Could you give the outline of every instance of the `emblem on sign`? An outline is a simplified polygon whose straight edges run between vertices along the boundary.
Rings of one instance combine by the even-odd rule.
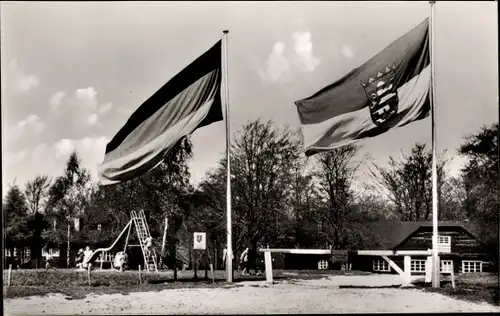
[[[370,102],[369,107],[371,118],[374,124],[378,126],[381,125],[393,117],[398,112],[398,103],[399,101],[397,93],[397,89],[394,82],[395,78],[395,64],[390,67],[387,67],[383,70],[378,72],[375,77],[370,77],[368,80],[361,83]]]
[[[196,250],[205,250],[206,248],[206,233],[202,232],[196,232],[195,231],[193,240],[194,242],[193,248]]]

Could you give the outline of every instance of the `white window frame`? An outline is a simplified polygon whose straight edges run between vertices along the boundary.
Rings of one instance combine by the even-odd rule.
[[[47,249],[45,246],[42,250],[42,257],[46,257],[48,253],[51,257],[58,257],[60,256],[60,252],[59,249],[55,248],[51,248]]]
[[[451,273],[452,271],[453,261],[451,260],[440,260],[440,271],[446,273]]]
[[[411,273],[425,273],[426,271],[425,266],[426,268],[426,261],[428,260],[422,259],[412,259],[410,265],[410,269]]]
[[[444,253],[450,253],[451,251],[451,236],[438,235],[438,248],[439,252]]]
[[[451,247],[451,236],[446,236],[438,235],[438,245],[450,245]]]
[[[482,272],[483,268],[483,262],[478,260],[463,260],[462,263],[462,273],[478,273]]]
[[[16,257],[17,255],[17,249],[15,246],[13,249],[13,257]]]
[[[24,248],[23,253],[23,258],[29,258],[31,255],[31,249],[29,248]]]
[[[49,251],[50,256],[55,257],[59,257],[60,255],[60,250],[56,248],[50,248]]]
[[[328,269],[328,261],[326,260],[321,260],[319,261],[318,262],[318,270],[324,270]]]
[[[372,263],[372,267],[373,271],[380,272],[390,272],[391,270],[391,268],[389,264],[386,260],[382,259],[374,259]]]

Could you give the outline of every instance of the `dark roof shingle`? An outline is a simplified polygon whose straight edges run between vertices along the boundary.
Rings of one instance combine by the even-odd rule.
[[[388,250],[393,249],[404,241],[404,240],[421,227],[432,227],[432,221],[378,221],[365,224],[365,235],[372,236],[373,240],[370,249],[375,250]],[[437,228],[442,227],[462,227],[472,235],[477,236],[477,227],[473,223],[466,221],[440,221]]]

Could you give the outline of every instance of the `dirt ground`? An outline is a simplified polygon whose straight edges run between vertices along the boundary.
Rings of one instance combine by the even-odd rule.
[[[132,293],[128,295],[116,294],[98,296],[91,293],[86,299],[70,300],[59,294],[42,297],[7,299],[3,302],[6,315],[48,314],[208,314],[301,313],[332,313],[419,312],[499,312],[500,308],[486,303],[473,303],[411,288],[338,288],[342,285],[361,286],[388,286],[401,284],[397,275],[371,275],[369,276],[333,276],[317,280],[293,280],[281,281],[269,286],[263,281],[241,282],[238,287],[185,289],[171,289],[154,292],[146,292]]]

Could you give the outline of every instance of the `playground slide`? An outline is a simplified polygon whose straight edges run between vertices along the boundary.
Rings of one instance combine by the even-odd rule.
[[[127,230],[132,223],[132,219],[126,226],[114,242],[110,247],[104,248],[99,248],[94,251],[91,256],[88,260],[84,260],[84,263],[91,263],[95,261],[98,257],[101,252],[106,252],[112,250],[115,246],[122,236]]]

